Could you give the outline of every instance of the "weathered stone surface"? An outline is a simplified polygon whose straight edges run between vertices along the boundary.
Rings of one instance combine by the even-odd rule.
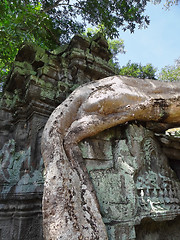
[[[106,182],[109,186],[109,195],[107,192],[99,194],[99,198],[105,198],[105,202],[114,201],[115,205],[106,217],[107,219],[114,214],[114,218],[110,224],[109,230],[112,240],[114,232],[118,232],[114,238],[135,239],[135,234],[134,225],[139,224],[143,216],[149,215],[153,218],[163,220],[163,214],[157,214],[163,210],[169,213],[170,208],[161,205],[158,201],[157,193],[150,193],[149,188],[145,183],[149,179],[153,181],[147,183],[151,188],[154,181],[156,185],[156,191],[158,191],[157,183],[165,185],[167,179],[170,186],[169,192],[173,184],[171,178],[172,170],[168,169],[166,163],[158,183],[156,181],[157,173],[155,169],[156,164],[162,171],[162,159],[156,145],[151,137],[143,140],[144,135],[136,135],[136,131],[132,129],[129,138],[132,147],[128,148],[125,140],[121,140],[119,148],[127,158],[123,161],[120,156],[117,165],[120,170],[123,174],[119,175],[112,171],[111,174],[104,174],[100,171],[97,179],[92,175],[95,179],[94,184],[98,188],[95,194],[84,162],[77,144],[82,140],[86,138],[94,135],[108,128],[121,124],[136,120],[144,122],[148,121],[161,122],[176,124],[180,124],[180,83],[166,83],[150,80],[144,80],[117,76],[104,79],[81,87],[74,91],[52,114],[47,123],[43,133],[42,142],[42,153],[46,170],[46,176],[43,200],[44,229],[45,239],[106,239],[108,238],[102,218],[99,210],[99,206],[96,196],[101,189],[101,183]],[[111,182],[121,182],[119,188],[123,191],[127,191],[124,195],[129,197],[130,201],[119,193],[112,199],[112,193],[117,187],[113,190]],[[118,229],[114,229],[113,222],[123,217],[123,222],[128,222],[129,227],[121,225]],[[144,204],[144,206],[140,211],[140,217],[134,220],[138,205]],[[168,204],[170,193],[164,189],[164,197]],[[177,186],[175,196],[172,202],[175,206],[179,191]],[[144,144],[143,149],[145,159],[142,159],[141,152],[141,141]],[[177,211],[173,214],[169,215],[172,220],[179,212],[177,201]],[[122,204],[123,208],[116,209],[117,203]],[[105,215],[109,207],[107,206],[102,214]],[[91,151],[90,158],[94,158],[93,151]],[[124,235],[119,229],[125,229]],[[129,182],[129,188],[125,185]],[[153,195],[148,198],[149,194]],[[133,156],[135,160],[133,164]]]
[[[43,238],[42,233],[42,215],[41,206],[43,187],[43,164],[40,151],[40,143],[43,128],[50,114],[78,85],[107,76],[114,75],[114,70],[106,63],[110,57],[107,44],[99,35],[90,42],[79,36],[75,36],[68,45],[60,50],[51,53],[31,44],[24,45],[17,55],[11,72],[5,84],[3,95],[0,102],[0,178],[1,182],[0,187],[0,200],[1,204],[0,213],[0,239],[7,240],[15,239],[18,240],[40,240]],[[92,51],[93,41],[95,41],[96,46],[96,50]]]
[[[46,150],[50,149],[48,158],[54,160],[50,164],[46,161],[47,178],[51,179],[46,185],[44,196],[44,213],[45,233],[47,239],[149,239],[160,239],[165,227],[172,234],[175,240],[179,238],[179,232],[175,230],[175,226],[179,224],[179,218],[174,218],[179,214],[178,205],[179,185],[176,175],[180,178],[179,141],[162,133],[170,127],[176,126],[179,122],[178,98],[179,90],[179,84],[174,88],[171,84],[167,85],[152,81],[119,78],[119,84],[110,84],[108,79],[85,86],[81,90],[77,90],[63,105],[63,116],[58,116],[47,138],[51,139]],[[79,36],[75,36],[69,44],[51,53],[31,44],[24,45],[16,57],[12,71],[7,80],[1,101],[0,124],[0,239],[7,240],[15,239],[42,240],[42,220],[41,205],[43,186],[43,164],[40,152],[40,144],[43,128],[51,112],[79,85],[113,75],[114,71],[107,63],[110,57],[107,43],[102,37],[97,36],[90,42]],[[128,125],[129,118],[127,113],[131,113],[131,120],[138,119],[144,127],[136,124]],[[158,180],[157,189],[152,191],[152,183],[148,179],[154,180],[154,175]],[[103,131],[105,129],[125,122],[123,126]],[[82,155],[77,146],[71,143],[80,144]],[[65,144],[58,145],[63,138]],[[162,187],[162,193],[158,192],[158,187]],[[63,127],[59,129],[59,119]],[[54,140],[55,148],[50,145]],[[167,113],[174,118],[169,119]],[[157,135],[145,128],[153,130]],[[139,103],[135,105],[137,98]],[[151,229],[147,228],[150,223]]]
[[[161,239],[160,236],[160,231],[163,231],[163,226],[167,226],[167,220],[172,227],[175,235],[173,239],[179,239],[180,235],[179,229],[175,230],[176,222],[175,217],[180,214],[180,183],[174,171],[170,167],[166,155],[162,153],[162,148],[160,144],[157,140],[155,134],[140,125],[131,124],[124,126],[119,126],[113,129],[104,131],[103,136],[99,134],[89,139],[84,140],[80,144],[81,151],[84,152],[84,143],[91,142],[91,148],[95,151],[95,146],[94,142],[98,138],[102,145],[106,145],[103,139],[111,133],[108,143],[112,148],[107,153],[114,158],[108,158],[112,165],[100,168],[98,164],[99,160],[98,157],[90,165],[91,158],[91,154],[86,147],[86,158],[83,160],[90,159],[86,165],[96,192],[100,206],[100,211],[107,228],[109,239]],[[154,232],[149,229],[149,238],[145,229],[149,226],[144,224],[148,218],[156,226]],[[166,239],[171,239],[171,233],[166,232]],[[153,238],[155,234],[159,238]],[[103,162],[107,162],[106,157]]]
[[[0,120],[0,178],[1,182],[0,187],[0,200],[1,204],[0,213],[0,239],[7,240],[15,239],[20,240],[29,239],[40,240],[43,238],[42,233],[42,216],[41,205],[43,186],[43,164],[40,151],[40,144],[42,131],[49,116],[56,106],[60,104],[77,86],[83,83],[114,74],[114,70],[109,66],[107,62],[110,56],[107,44],[99,35],[91,42],[86,40],[79,36],[75,36],[67,46],[59,51],[51,53],[44,50],[32,44],[28,44],[24,45],[17,55],[11,72],[6,82],[3,95],[1,99]],[[93,41],[95,41],[96,49],[92,51]]]
[[[178,240],[180,235],[180,231],[178,226],[180,225],[180,218],[178,217],[172,221],[168,221],[158,222],[154,221],[151,219],[144,219],[140,225],[136,227],[137,235],[137,240],[165,240],[163,239],[172,240]]]

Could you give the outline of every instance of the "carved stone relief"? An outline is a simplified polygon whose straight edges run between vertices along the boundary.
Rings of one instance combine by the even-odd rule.
[[[44,204],[44,210],[51,212],[52,216],[60,209],[66,213],[60,218],[66,221],[64,233],[68,240],[73,237],[75,239],[107,239],[105,226],[106,226],[109,240],[127,240],[131,239],[144,240],[164,240],[162,236],[168,236],[168,240],[179,240],[180,233],[176,227],[179,223],[179,202],[180,196],[178,175],[180,177],[179,150],[179,139],[166,138],[162,133],[167,126],[171,125],[171,119],[168,118],[168,125],[161,124],[156,134],[141,125],[133,124],[128,125],[125,120],[129,111],[133,111],[130,120],[135,120],[134,114],[141,120],[148,120],[143,115],[148,103],[149,108],[155,121],[164,121],[168,115],[172,115],[173,124],[179,121],[179,112],[173,110],[178,109],[179,85],[175,88],[171,86],[167,87],[152,81],[148,82],[125,77],[120,80],[120,85],[111,82],[108,78],[100,82],[99,86],[96,80],[114,75],[114,70],[107,64],[110,57],[107,42],[99,35],[90,42],[79,36],[75,36],[68,45],[51,53],[31,44],[24,45],[16,57],[12,71],[8,77],[0,104],[0,203],[0,239],[7,240],[39,240],[43,239],[42,232],[42,213],[41,206],[44,177],[43,173],[44,167],[40,151],[40,145],[43,128],[53,110],[79,85],[94,81],[90,89],[87,84],[72,104],[72,108],[66,112],[66,104],[72,101],[73,97],[65,102],[63,113],[58,116],[49,132],[46,150],[51,146],[49,140],[54,139],[57,148],[54,156],[59,160],[65,160],[51,163],[52,169],[48,173],[52,178],[49,187],[55,192],[51,195],[46,188],[47,195],[43,199],[53,196],[53,203],[48,209],[48,204]],[[120,103],[124,109],[122,122],[126,124],[106,131],[91,138],[85,139],[80,145],[84,160],[81,163],[81,156],[77,149],[74,156],[68,149],[68,137],[59,148],[59,130],[66,131],[72,122],[71,128],[67,133],[73,135],[69,137],[81,141],[77,138],[82,134],[86,135],[91,124],[91,113],[96,122],[95,126],[99,127],[98,132],[106,129],[105,123],[109,114],[118,107]],[[108,126],[112,127],[118,123],[119,116],[117,112],[117,117],[113,114]],[[149,101],[149,96],[152,92],[139,95],[145,89],[154,89],[153,101]],[[84,133],[78,118],[81,114],[87,122]],[[58,122],[63,114],[68,116],[63,123],[62,127],[58,129]],[[68,199],[63,210],[58,203],[57,196],[61,199],[60,203]],[[116,90],[124,88],[123,98]],[[90,175],[96,193],[88,182]],[[133,104],[137,98],[141,103],[137,107]],[[66,224],[75,232],[74,236],[70,230],[66,231]],[[77,122],[73,123],[73,118],[78,111]],[[129,95],[131,87],[135,93],[133,97]],[[65,150],[71,160],[64,159]],[[62,183],[66,193],[62,198],[63,188],[59,187]],[[53,153],[50,148],[48,157],[53,158]],[[149,125],[154,128],[155,124],[149,121]],[[141,81],[138,91],[134,90]],[[171,95],[164,94],[171,89]],[[73,133],[72,129],[77,123],[77,127]],[[168,100],[163,100],[161,93],[163,87],[162,95]],[[90,131],[95,134],[94,126]],[[88,174],[84,166],[84,161],[88,170]],[[59,220],[55,221],[58,229]],[[85,221],[77,222],[83,217]],[[64,175],[63,182],[60,174]],[[59,178],[59,185],[55,184]],[[57,173],[55,178],[53,170]],[[89,96],[89,101],[84,101]],[[145,97],[146,102],[141,102]],[[78,158],[78,162],[72,160]],[[96,200],[96,194],[100,205]],[[111,91],[110,97],[107,92]],[[73,185],[76,180],[77,186]],[[125,104],[128,99],[129,104]]]
[[[80,144],[80,147],[94,187],[96,191],[100,206],[100,210],[108,231],[108,238],[112,240],[123,239],[134,239],[138,240],[147,239],[171,239],[178,240],[180,236],[180,230],[174,228],[178,221],[176,217],[180,215],[180,181],[175,173],[169,165],[166,155],[162,152],[162,148],[157,138],[153,132],[140,125],[132,124],[125,126],[117,127],[113,129],[107,130],[97,136],[83,140]],[[166,238],[162,238],[161,235],[165,226],[170,232],[166,231]],[[148,222],[157,227],[148,230]],[[171,237],[172,231],[175,231],[175,236]],[[101,157],[98,152],[102,149]]]
[[[30,43],[22,46],[17,55],[11,71],[4,86],[4,91],[0,103],[0,204],[0,239],[7,240],[42,240],[42,199],[44,178],[43,177],[43,171],[44,167],[40,151],[42,131],[50,115],[56,106],[60,104],[76,87],[86,82],[99,79],[108,76],[114,75],[114,69],[108,63],[110,54],[106,40],[101,36],[96,36],[91,42],[80,36],[74,36],[70,43],[52,52],[48,52],[41,48]]]

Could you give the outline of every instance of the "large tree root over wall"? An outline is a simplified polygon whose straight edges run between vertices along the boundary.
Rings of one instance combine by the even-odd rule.
[[[91,239],[93,240],[98,239],[103,240],[108,239],[106,229],[100,213],[97,199],[86,169],[78,146],[78,142],[85,138],[96,134],[106,129],[132,120],[145,121],[150,121],[180,124],[180,83],[171,83],[148,80],[137,79],[119,76],[104,79],[84,85],[73,92],[51,115],[45,127],[42,139],[42,153],[45,165],[46,173],[43,201],[43,215],[44,237],[48,240]]]

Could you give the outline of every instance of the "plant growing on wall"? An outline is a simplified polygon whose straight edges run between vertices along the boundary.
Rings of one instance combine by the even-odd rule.
[[[101,23],[104,27],[104,31],[108,38],[113,39],[119,37],[119,28],[133,32],[136,26],[141,27],[147,27],[150,21],[148,16],[144,15],[145,8],[148,2],[161,2],[160,0],[154,1],[150,0],[130,1],[121,0],[123,1],[103,0],[101,1],[93,0],[15,0],[1,0],[0,3],[0,83],[3,82],[18,51],[22,44],[27,41],[34,42],[45,49],[53,49],[69,40],[74,33],[83,33],[87,25],[97,26]],[[163,0],[170,5],[177,2],[177,0],[167,1]]]
[[[119,65],[117,56],[119,53],[124,54],[126,53],[124,42],[124,40],[120,38],[110,39],[112,38],[107,38],[104,26],[102,25],[100,25],[96,28],[90,28],[90,27],[86,29],[86,30],[83,34],[86,38],[92,40],[95,35],[100,33],[102,35],[105,37],[109,46],[109,49],[112,55],[112,57],[109,61],[109,63],[115,70],[118,75],[119,71],[120,66]]]

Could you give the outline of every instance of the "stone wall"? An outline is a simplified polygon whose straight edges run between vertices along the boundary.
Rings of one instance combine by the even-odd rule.
[[[91,42],[79,36],[75,36],[68,45],[50,53],[32,44],[23,45],[17,55],[11,72],[6,83],[1,101],[0,122],[0,239],[5,240],[15,239],[20,240],[42,240],[42,221],[41,204],[43,189],[43,164],[40,151],[41,136],[44,126],[52,111],[79,85],[116,74],[108,64],[110,57],[107,42],[100,36],[96,36]],[[180,238],[179,224],[180,206],[180,149],[179,138],[168,136],[163,133],[169,126],[149,123],[145,124],[132,123],[107,130],[94,137],[86,139],[80,143],[81,150],[94,186],[100,205],[103,220],[107,227],[109,239],[114,240],[123,239],[152,240],[171,239],[176,240]]]
[[[163,151],[163,147],[167,153],[170,149],[167,143],[171,141],[171,150],[177,151],[177,146],[180,146],[180,138],[174,138],[174,144],[166,134],[157,134],[150,130],[145,126],[133,123],[128,125],[120,126],[107,130],[93,137],[83,140],[80,144],[81,151],[98,197],[101,212],[108,231],[108,236],[110,240],[115,240],[122,239],[127,240],[131,239],[142,240],[172,240],[178,240],[180,237],[179,222],[180,224],[180,183],[179,172],[174,172],[169,165],[169,160]],[[179,157],[175,160],[180,162],[180,148],[178,151]]]
[[[62,47],[51,53],[40,48],[32,44],[23,45],[17,55],[10,74],[5,85],[3,94],[0,105],[0,163],[0,232],[0,239],[7,240],[15,239],[16,240],[42,240],[42,221],[41,204],[43,189],[43,162],[41,156],[40,149],[41,135],[45,124],[52,111],[78,86],[88,82],[109,76],[114,75],[114,71],[108,64],[111,55],[110,54],[107,43],[102,36],[97,35],[91,42],[79,36],[75,36],[68,45]]]

